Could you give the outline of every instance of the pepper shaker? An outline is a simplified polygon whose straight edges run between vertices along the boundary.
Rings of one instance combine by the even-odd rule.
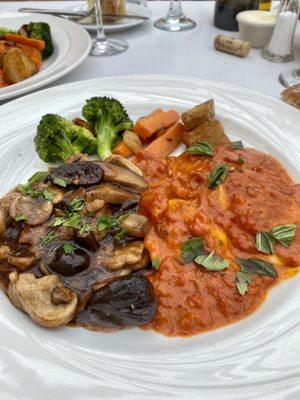
[[[280,6],[276,22],[272,36],[269,42],[266,47],[262,52],[262,56],[270,61],[277,62],[277,63],[286,62],[294,59],[293,42],[300,9],[300,5],[299,0],[282,0]]]

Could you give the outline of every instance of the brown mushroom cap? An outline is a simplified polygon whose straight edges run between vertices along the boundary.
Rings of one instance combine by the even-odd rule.
[[[97,199],[103,200],[105,203],[116,204],[121,204],[127,201],[138,201],[139,197],[134,193],[125,190],[115,185],[107,183],[103,184],[89,188],[86,194],[86,200],[89,202],[95,201]]]
[[[23,215],[26,219],[26,223],[33,226],[40,225],[49,219],[52,213],[53,209],[53,205],[51,201],[47,201],[41,198],[33,198],[28,196],[24,196],[20,194],[13,201],[9,209],[10,216],[16,221],[17,216]]]
[[[58,289],[63,287],[59,277],[55,275],[50,275],[40,278],[36,278],[34,274],[29,273],[19,274],[14,272],[9,275],[10,282],[7,293],[10,299],[14,305],[26,313],[39,325],[50,328],[56,328],[65,325],[73,319],[77,312],[78,304],[78,299],[77,294],[64,287],[64,291],[69,290],[68,296],[64,296],[64,301],[53,301],[56,296]]]

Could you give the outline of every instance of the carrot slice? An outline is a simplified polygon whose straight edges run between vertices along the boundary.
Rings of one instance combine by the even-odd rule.
[[[15,43],[33,47],[41,51],[44,50],[45,46],[45,41],[36,39],[27,38],[27,37],[16,34],[6,33],[4,36],[6,40],[14,41]]]
[[[139,159],[142,156],[148,156],[152,155],[160,158],[164,158],[166,157],[175,150],[177,146],[181,143],[184,130],[183,123],[177,122],[168,128],[165,132],[137,154]]]
[[[158,112],[158,111],[154,114],[144,117],[140,118],[136,123],[133,130],[136,133],[143,139],[146,140],[159,130],[170,126],[179,120],[180,118],[179,114],[174,110],[170,110],[165,112]]]
[[[4,70],[0,69],[0,88],[3,87],[5,87],[9,85],[9,84],[4,81],[3,76],[3,71]]]
[[[121,141],[112,149],[112,153],[115,154],[119,155],[123,157],[128,157],[132,155],[133,153],[133,152],[129,146],[123,141]]]
[[[164,110],[160,108],[156,108],[158,109],[154,109],[151,113],[150,115],[156,115],[164,112]]]

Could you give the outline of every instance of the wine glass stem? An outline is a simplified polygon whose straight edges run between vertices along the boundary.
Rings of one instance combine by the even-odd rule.
[[[99,42],[106,42],[107,40],[104,31],[102,13],[101,4],[101,0],[95,0],[95,8],[96,24],[97,28],[96,35],[96,41]]]
[[[174,18],[178,18],[182,15],[182,11],[181,0],[170,0],[170,4],[168,13],[168,17]]]

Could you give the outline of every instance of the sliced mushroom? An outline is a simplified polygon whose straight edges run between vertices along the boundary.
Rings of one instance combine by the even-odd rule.
[[[140,192],[146,189],[148,185],[145,179],[141,176],[129,170],[118,165],[116,165],[106,162],[102,162],[100,161],[96,163],[100,165],[104,172],[104,181],[106,182],[115,183],[131,188],[136,191]]]
[[[72,164],[62,165],[52,170],[49,175],[49,180],[55,184],[58,178],[64,181],[66,185],[93,185],[98,183],[101,181],[103,173],[101,166],[97,163],[89,162],[77,162]]]
[[[8,215],[8,213],[2,202],[0,204],[0,236],[5,232],[6,228],[6,223]]]
[[[133,271],[136,271],[147,267],[150,263],[150,257],[148,251],[144,250],[142,257],[139,262],[130,266]]]
[[[108,184],[102,184],[98,186],[93,187],[87,190],[86,196],[86,200],[89,202],[93,201],[97,199],[102,200],[107,203],[116,204],[121,204],[128,200],[137,201],[139,197],[135,194],[127,191],[115,185],[107,183]]]
[[[105,201],[101,199],[96,199],[88,203],[87,204],[85,208],[86,211],[90,213],[94,214],[100,210],[105,206]]]
[[[112,154],[112,155],[107,158],[106,161],[112,164],[114,164],[127,169],[143,177],[143,174],[141,170],[134,164],[126,158],[119,155]]]
[[[119,220],[120,221],[120,225],[124,228],[126,228],[129,236],[137,237],[141,237],[141,238],[145,236],[149,228],[149,225],[148,220],[145,216],[137,214],[128,214],[130,215],[121,216]]]
[[[10,265],[15,267],[21,271],[25,271],[31,267],[37,262],[37,258],[34,256],[17,256],[13,255],[12,251],[9,246],[5,245],[4,245],[0,247],[0,259],[1,261],[5,261]]]
[[[141,140],[138,135],[134,132],[130,131],[125,131],[123,134],[123,139],[124,141],[131,150],[136,154],[142,148],[142,144]]]
[[[30,245],[34,246],[38,244],[44,236],[46,236],[50,231],[54,220],[51,218],[50,220],[43,224],[39,226],[31,226],[25,225],[21,233],[19,240],[19,244],[24,245]],[[71,240],[74,234],[73,228],[61,226],[55,228],[56,238],[55,236],[56,241],[61,240]]]
[[[34,256],[12,256],[12,255],[7,258],[8,263],[14,266],[19,270],[23,272],[24,271],[25,271],[31,267],[36,263],[38,259]]]
[[[10,207],[9,212],[12,218],[16,220],[18,216],[24,216],[26,219],[26,223],[33,226],[40,225],[49,219],[51,215],[53,208],[51,201],[47,201],[41,198],[34,198],[27,196],[20,195],[15,198]]]
[[[141,259],[143,255],[144,247],[144,243],[141,241],[136,241],[131,243],[130,243],[125,246],[115,248],[114,254],[112,258],[106,259],[102,262],[106,267],[112,270],[117,270],[125,266],[130,266],[138,263]]]
[[[65,194],[64,191],[56,187],[50,187],[48,190],[55,196],[53,200],[52,199],[52,204],[56,205],[56,204],[60,203],[63,199]]]
[[[36,278],[34,274],[26,273],[18,275],[18,273],[14,272],[9,275],[10,283],[8,289],[8,295],[13,304],[20,309],[27,313],[37,324],[50,328],[56,328],[65,325],[73,319],[77,312],[78,302],[77,294],[69,290],[68,302],[60,302],[57,305],[57,291],[63,286],[58,276],[54,275],[50,275],[40,278]]]

